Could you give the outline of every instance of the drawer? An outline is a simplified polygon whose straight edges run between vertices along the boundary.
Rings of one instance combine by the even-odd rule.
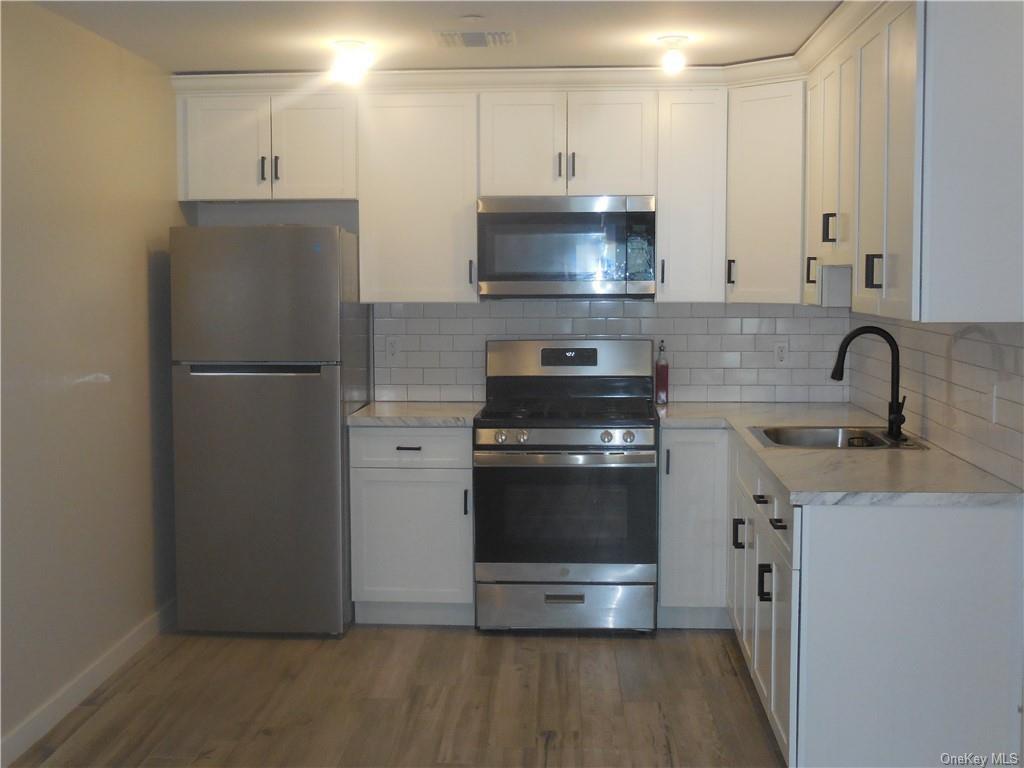
[[[470,428],[396,428],[352,427],[350,431],[350,466],[362,468],[423,468],[468,469],[472,467],[472,432]]]
[[[476,587],[477,626],[481,629],[543,628],[548,629],[621,629],[654,630],[654,585],[532,584],[508,584],[478,583]]]
[[[770,503],[757,506],[768,519],[783,548],[784,553],[795,567],[799,567],[793,557],[793,545],[795,528],[798,523],[794,508],[789,502],[789,493],[774,477],[763,470],[759,478],[760,484],[760,495],[768,499]]]

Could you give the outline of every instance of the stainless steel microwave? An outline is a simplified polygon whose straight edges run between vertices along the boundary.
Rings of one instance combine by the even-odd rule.
[[[653,297],[655,290],[655,198],[651,196],[555,196],[549,197],[480,197],[477,204],[478,244],[478,290],[481,297]]]

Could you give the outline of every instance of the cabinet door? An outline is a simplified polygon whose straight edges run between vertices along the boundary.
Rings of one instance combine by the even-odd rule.
[[[725,294],[725,227],[726,181],[727,93],[724,87],[661,92],[659,106],[656,250],[659,260],[656,300],[660,301],[683,302],[722,302]]]
[[[353,599],[357,601],[464,603],[472,601],[472,516],[468,505],[472,495],[472,470],[363,469],[354,467],[351,471],[351,519]]]
[[[564,195],[566,191],[567,161],[566,150],[566,94],[562,92],[531,92],[483,93],[480,97],[480,195]]]
[[[773,562],[772,589],[772,637],[771,641],[772,665],[772,679],[770,717],[779,740],[780,747],[784,755],[790,755],[791,692],[796,663],[796,659],[793,651],[795,635],[793,629],[794,607],[797,603],[800,571],[794,571],[784,559],[777,557]]]
[[[915,236],[915,203],[920,185],[920,176],[916,168],[918,125],[916,15],[913,3],[889,25],[887,81],[888,118],[886,136],[886,206],[884,270],[880,314],[897,319],[913,319],[916,315],[920,289],[915,280],[918,242]]]
[[[745,620],[746,561],[748,541],[749,525],[745,512],[744,498],[741,494],[741,489],[734,485],[730,495],[729,540],[727,546],[728,555],[727,562],[728,573],[727,596],[730,617],[738,639],[742,642]]]
[[[857,253],[854,261],[853,306],[854,311],[879,314],[880,289],[872,286],[880,284],[882,276],[882,258],[884,254],[885,192],[886,92],[886,62],[887,32],[883,29],[859,46],[860,70],[859,145],[860,143]],[[875,281],[867,280],[872,275]]]
[[[774,591],[776,551],[770,528],[762,516],[756,515],[752,517],[755,559],[753,573],[747,575],[754,593],[753,606],[754,610],[753,631],[753,679],[766,705],[771,701],[772,679],[772,658],[773,604],[770,599],[766,600],[762,599],[761,587],[767,595]]]
[[[840,54],[838,67],[837,184],[836,216],[831,231],[835,241],[829,263],[835,265],[852,265],[855,259],[856,249],[858,134],[859,88],[859,59],[848,47]]]
[[[299,97],[291,96],[272,97],[273,151],[271,169],[274,199],[340,199],[356,197],[356,116],[354,98],[348,95],[312,95]]]
[[[473,302],[477,299],[474,270],[476,254],[477,126],[476,94],[450,93],[370,94],[361,98],[359,108],[359,165],[360,297],[363,302]]]
[[[822,255],[820,246],[822,213],[822,182],[823,150],[822,139],[823,129],[821,72],[813,72],[808,82],[806,100],[807,104],[806,201],[805,264],[801,274],[802,300],[804,304],[818,304],[817,268],[822,262]]]
[[[271,101],[269,96],[198,96],[187,96],[183,102],[185,134],[183,167],[186,175],[183,200],[249,200],[270,199],[272,195],[270,170],[271,140]]]
[[[732,261],[733,284],[727,285],[727,302],[798,303],[801,295],[800,284],[803,248],[803,143],[804,91],[802,81],[730,89],[729,101],[727,236],[727,258]]]
[[[652,195],[656,193],[657,131],[657,94],[651,91],[573,92],[568,94],[568,150],[569,154],[568,191],[569,195]]]
[[[756,590],[757,574],[757,547],[756,524],[753,504],[748,491],[741,485],[738,489],[742,494],[738,504],[738,511],[746,521],[744,528],[745,535],[744,562],[743,566],[744,576],[743,629],[741,639],[741,645],[753,672],[755,655],[755,642],[758,614],[758,598]]]
[[[671,451],[671,461],[661,462],[669,471],[662,475],[660,522],[659,596],[661,605],[675,607],[722,607],[726,605],[727,470],[728,458],[727,449],[728,433],[720,430],[663,430],[662,435],[663,451]]]

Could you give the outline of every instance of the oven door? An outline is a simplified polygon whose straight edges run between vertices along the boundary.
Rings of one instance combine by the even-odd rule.
[[[654,295],[655,219],[653,198],[620,197],[482,198],[478,201],[478,236],[479,292],[481,296],[601,296]]]
[[[638,450],[629,452],[573,452],[475,451],[474,460],[475,569],[477,581],[548,582],[563,581],[619,583],[628,582],[655,583],[658,545],[657,482],[657,451]]]

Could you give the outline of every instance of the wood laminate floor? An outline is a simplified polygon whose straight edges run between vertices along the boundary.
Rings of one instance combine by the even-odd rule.
[[[404,766],[779,766],[783,763],[731,632],[662,630],[653,635],[485,634],[470,629],[356,626],[343,639],[168,635],[156,639],[17,761],[16,766]]]

